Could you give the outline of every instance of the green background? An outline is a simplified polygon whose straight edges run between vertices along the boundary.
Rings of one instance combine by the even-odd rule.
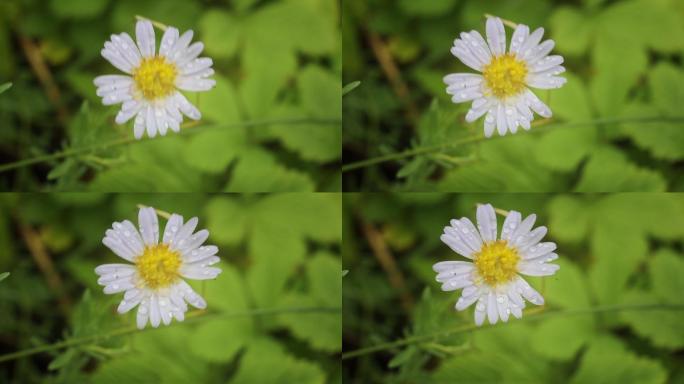
[[[344,360],[344,383],[595,383],[635,384],[678,383],[684,382],[684,326],[684,285],[684,194],[548,195],[544,194],[450,195],[421,193],[407,194],[369,194],[346,194],[344,202],[344,223],[343,264],[348,273],[343,279],[343,347],[344,353],[385,342],[473,325],[473,306],[459,313],[453,309],[461,292],[442,292],[432,269],[433,263],[446,260],[468,260],[453,252],[438,239],[450,219],[467,217],[475,221],[476,203],[490,203],[496,208],[519,211],[524,215],[537,214],[536,226],[546,226],[549,232],[543,240],[557,242],[560,270],[550,278],[524,277],[545,296],[547,316],[535,318],[528,313],[535,305],[526,306],[522,319],[510,318],[507,323],[447,336]],[[384,271],[365,234],[369,226],[375,229],[377,241],[387,247],[404,281],[401,287],[392,284],[389,274]],[[568,311],[635,304],[675,305],[679,310],[645,310],[598,312],[571,315],[553,314],[554,309]],[[499,229],[504,217],[497,215]]]
[[[341,316],[339,312],[319,313],[295,313],[254,317],[219,318],[211,317],[259,308],[340,307],[342,278],[339,254],[341,237],[341,197],[337,194],[293,194],[228,196],[194,195],[74,194],[0,194],[0,272],[11,272],[0,284],[0,355],[54,342],[93,335],[105,335],[113,330],[135,325],[135,310],[123,315],[115,313],[123,294],[104,295],[93,269],[100,264],[125,262],[100,243],[105,232],[115,221],[130,220],[137,224],[138,203],[183,215],[186,220],[193,216],[199,217],[198,229],[206,228],[211,232],[206,244],[218,245],[222,271],[217,279],[203,282],[187,280],[208,302],[207,313],[191,320],[179,322],[153,330],[149,324],[145,330],[64,350],[38,354],[0,363],[0,382],[7,383],[268,383],[291,383],[316,384],[340,382]],[[25,233],[32,233],[32,243],[43,247],[62,283],[50,285],[48,275],[38,268],[36,255],[26,247]]]
[[[0,95],[0,163],[4,164],[60,151],[96,147],[85,153],[0,173],[0,189],[25,191],[86,190],[111,192],[128,191],[216,191],[249,192],[340,190],[339,166],[341,155],[340,98],[341,46],[338,3],[333,0],[163,0],[5,0],[0,3],[0,85],[11,81],[14,86]],[[99,55],[110,34],[126,32],[134,36],[136,14],[183,30],[194,29],[194,40],[205,43],[203,55],[213,59],[217,86],[209,92],[188,94],[188,100],[198,105],[203,117],[200,126],[184,129],[181,136],[170,131],[165,137],[113,146],[98,145],[132,136],[132,122],[117,127],[113,120],[120,106],[102,106],[93,84],[95,76],[120,72]],[[29,53],[41,57],[60,94],[52,102],[26,59]],[[292,118],[323,119],[334,122],[246,126],[241,123]],[[21,41],[32,43],[33,49],[25,50]],[[163,32],[156,28],[157,42]]]
[[[448,52],[460,32],[474,30],[484,34],[484,14],[488,13],[535,28],[545,27],[545,38],[555,39],[556,46],[552,53],[565,57],[567,83],[562,89],[538,92],[540,98],[550,104],[556,122],[580,123],[571,127],[533,127],[531,131],[470,144],[453,146],[449,149],[372,166],[343,174],[345,190],[497,191],[573,191],[586,192],[683,190],[684,129],[681,108],[684,103],[684,3],[680,0],[590,0],[562,1],[540,0],[441,0],[423,1],[401,0],[350,0],[343,3],[344,84],[361,80],[361,85],[343,98],[344,120],[343,156],[346,164],[404,150],[452,143],[467,137],[483,136],[483,118],[469,125],[463,120],[470,103],[452,104],[441,79],[448,73],[473,72]],[[372,36],[377,36],[409,91],[407,97],[398,97],[379,65],[370,43]],[[595,124],[599,119],[645,117],[680,117],[679,123],[649,123]],[[508,40],[514,30],[506,26]],[[413,105],[415,117],[411,117],[409,104]]]

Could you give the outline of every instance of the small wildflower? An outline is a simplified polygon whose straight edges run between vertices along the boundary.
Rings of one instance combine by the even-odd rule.
[[[137,327],[143,329],[148,321],[156,328],[162,322],[167,326],[173,317],[182,322],[188,308],[186,302],[200,310],[206,307],[206,301],[186,283],[182,278],[198,280],[214,279],[221,273],[221,269],[210,266],[220,261],[216,255],[218,248],[212,245],[203,246],[210,233],[206,230],[201,230],[193,234],[198,222],[198,218],[192,218],[184,224],[183,217],[177,214],[172,214],[167,223],[160,243],[158,218],[154,208],[146,207],[139,210],[139,231],[130,221],[114,222],[111,229],[107,230],[102,242],[117,255],[133,264],[106,264],[98,266],[95,271],[100,277],[97,282],[104,287],[104,293],[109,294],[124,292],[124,296],[118,308],[118,313],[123,314],[138,306],[137,319]]]
[[[513,34],[508,52],[506,52],[506,34],[501,19],[489,17],[486,23],[487,43],[477,31],[462,32],[459,39],[455,40],[450,52],[466,65],[482,74],[461,73],[451,74],[444,77],[447,93],[451,95],[454,103],[473,101],[470,109],[465,116],[466,122],[472,122],[486,114],[484,125],[484,133],[486,137],[491,137],[495,129],[503,136],[508,131],[516,133],[519,125],[528,131],[534,118],[532,110],[543,117],[551,117],[552,112],[528,87],[543,89],[559,88],[565,84],[566,79],[557,75],[564,73],[563,57],[558,55],[548,56],[555,44],[553,40],[546,40],[540,43],[544,32],[544,28],[539,28],[530,34],[529,26],[518,24]]]
[[[134,137],[139,140],[146,130],[148,137],[153,137],[158,133],[165,136],[169,128],[178,133],[183,119],[181,113],[194,120],[200,119],[201,113],[179,90],[195,92],[211,90],[215,85],[215,80],[208,78],[214,74],[212,59],[203,57],[198,58],[204,47],[201,42],[190,44],[193,36],[192,29],[179,36],[179,30],[173,27],[168,27],[162,38],[158,54],[154,53],[156,49],[155,33],[151,22],[147,20],[137,21],[136,30],[137,45],[127,33],[111,36],[111,40],[106,42],[101,54],[113,65],[128,75],[106,75],[95,78],[94,83],[97,88],[97,95],[102,98],[104,106],[122,103],[121,109],[115,118],[116,124],[123,124],[134,117]]]
[[[505,323],[511,314],[520,319],[525,303],[523,299],[537,305],[542,305],[545,299],[525,281],[519,274],[531,276],[551,276],[560,268],[557,264],[547,264],[559,257],[554,251],[557,245],[552,242],[540,242],[547,232],[547,228],[543,226],[531,230],[537,217],[533,214],[521,221],[521,213],[511,210],[505,219],[500,236],[497,240],[497,221],[495,211],[490,204],[478,206],[477,213],[478,230],[468,218],[450,220],[450,226],[445,227],[440,239],[454,251],[473,261],[443,261],[435,264],[432,269],[438,273],[436,280],[442,283],[442,291],[463,290],[455,306],[456,310],[461,311],[477,302],[474,315],[476,325],[481,325],[486,316],[491,324],[495,324],[500,318]]]

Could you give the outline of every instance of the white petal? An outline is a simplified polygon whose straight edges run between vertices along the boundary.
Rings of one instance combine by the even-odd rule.
[[[545,58],[534,63],[529,69],[530,73],[535,73],[542,72],[550,68],[558,66],[564,62],[564,57],[557,55],[549,56]]]
[[[191,250],[182,254],[185,263],[193,263],[197,262],[204,261],[212,257],[218,252],[218,248],[212,244],[207,246],[203,246],[196,249]]]
[[[474,87],[455,90],[451,90],[447,89],[447,93],[452,94],[452,99],[451,97],[452,102],[456,103],[460,103],[465,102],[479,98],[483,97],[482,91],[480,86],[476,86]]]
[[[504,26],[500,18],[496,17],[487,17],[486,27],[487,41],[488,41],[490,49],[493,55],[497,56],[505,54],[506,49],[506,36]]]
[[[493,207],[489,204],[485,204],[483,205],[478,205],[477,210],[477,218],[478,228],[484,242],[492,242],[496,240],[497,234],[497,223],[496,214]]]
[[[490,324],[496,324],[498,320],[498,310],[496,301],[496,297],[494,293],[490,291],[487,298],[487,314],[488,320]]]
[[[457,275],[447,280],[442,284],[441,289],[444,291],[452,291],[460,289],[469,286],[473,284],[472,279],[470,274],[465,275]]]
[[[132,41],[129,35],[125,33],[119,35],[111,35],[111,42],[105,43],[105,47],[114,51],[118,52],[120,56],[126,60],[131,66],[133,68],[137,67],[140,63],[141,57],[137,47]]]
[[[546,242],[537,244],[522,252],[521,253],[524,259],[531,259],[546,255],[550,253],[556,249],[556,244],[552,242]]]
[[[433,270],[438,273],[444,272],[463,273],[471,271],[474,267],[474,263],[463,261],[443,261],[437,263],[433,265]]]
[[[544,28],[538,28],[530,34],[522,45],[518,50],[518,57],[523,57],[533,50],[539,43],[542,39],[544,32]]]
[[[173,213],[168,220],[162,238],[162,242],[168,244],[175,236],[183,225],[183,216]]]
[[[204,71],[210,68],[213,64],[212,58],[199,58],[190,61],[185,64],[181,69],[181,75],[191,76]]]
[[[481,98],[474,100],[470,110],[467,113],[465,117],[466,122],[473,122],[482,116],[489,111],[493,103],[492,99],[484,98]]]
[[[512,36],[509,52],[513,53],[517,53],[519,49],[525,41],[529,35],[529,27],[522,24],[518,24]]]
[[[205,242],[209,235],[208,230],[204,229],[184,239],[179,240],[175,245],[178,250],[182,253],[186,253],[197,248]]]
[[[171,49],[167,55],[168,58],[174,62],[181,58],[183,54],[192,40],[193,34],[193,30],[188,30],[179,37],[175,45]]]
[[[555,264],[549,264],[534,262],[526,261],[522,261],[518,263],[518,271],[523,274],[531,276],[549,276],[554,274],[559,268],[559,266]]]
[[[182,291],[183,296],[186,301],[191,305],[198,309],[202,309],[206,308],[206,301],[191,288],[185,281],[181,280],[179,283],[179,287]]]
[[[120,70],[131,75],[133,68],[130,63],[122,56],[117,51],[106,48],[101,49],[101,55],[107,60],[114,66]]]
[[[199,55],[203,51],[204,47],[203,43],[199,42],[195,42],[189,46],[186,50],[180,54],[176,61],[177,66],[181,69],[181,74],[186,74],[185,65],[192,61],[196,59]]]
[[[505,108],[503,104],[498,104],[495,115],[497,130],[500,136],[504,136],[505,135],[507,130],[507,126],[506,115],[504,110]]]
[[[168,27],[163,36],[161,42],[159,50],[159,56],[167,56],[177,41],[179,37],[179,30],[173,27]]]
[[[193,120],[198,120],[201,118],[201,114],[198,109],[187,100],[180,92],[176,92],[174,96],[175,98],[175,102],[181,112],[188,117]]]
[[[519,225],[521,220],[521,215],[518,211],[511,210],[506,217],[503,224],[501,234],[501,240],[505,240],[508,241]]]
[[[527,61],[528,65],[532,65],[538,61],[538,60],[542,59],[548,55],[555,46],[555,42],[549,39],[538,45],[524,54],[523,59]]]
[[[163,295],[159,295],[157,300],[158,302],[158,306],[159,314],[163,323],[168,326],[171,322],[172,317],[171,310],[171,303],[170,298]]]
[[[474,313],[475,323],[477,326],[481,326],[483,323],[485,318],[486,312],[486,302],[487,296],[485,295],[480,297],[476,306]]]
[[[157,128],[160,135],[165,136],[169,126],[167,119],[165,107],[157,105],[154,110],[155,120],[155,124]]]
[[[189,264],[183,264],[179,270],[180,275],[188,279],[201,280],[215,279],[221,272],[221,268],[209,267],[202,267],[201,265]]]
[[[146,129],[148,137],[152,138],[155,137],[157,132],[156,121],[154,113],[154,108],[152,105],[148,105],[147,108],[145,118]]]
[[[130,274],[135,271],[135,266],[128,264],[102,264],[95,268],[95,273],[101,276],[112,274],[121,274],[126,275]]]
[[[152,25],[150,21],[146,20],[141,20],[136,23],[136,38],[138,46],[143,57],[150,57],[154,56],[155,52],[155,47],[156,43],[155,38],[155,33]]]
[[[137,293],[135,295],[131,295],[127,298],[125,297],[120,303],[116,311],[120,314],[126,313],[132,309],[140,303],[144,296],[143,292],[136,290],[133,291]],[[125,293],[131,292],[130,290]]]
[[[510,237],[510,241],[513,245],[517,243],[519,237],[526,236],[530,231],[533,226],[536,219],[536,214],[531,214],[522,221],[517,227],[514,233]]]
[[[468,247],[458,235],[453,234],[454,229],[450,227],[445,227],[445,232],[450,232],[444,234],[440,236],[440,240],[450,247],[453,251],[467,258],[472,258],[473,250]]]
[[[139,209],[139,213],[138,220],[140,228],[140,232],[143,240],[146,245],[151,246],[158,244],[159,231],[158,218],[155,209],[151,207],[144,207]]]
[[[508,105],[504,107],[506,118],[507,130],[514,134],[517,132],[518,122],[518,118],[517,109],[512,106]]]
[[[497,304],[497,308],[499,316],[503,322],[507,322],[508,320],[509,315],[510,311],[509,306],[508,296],[504,294],[498,294],[496,297]]]
[[[122,223],[115,222],[112,229],[107,230],[105,236],[102,241],[103,244],[109,248],[116,254],[126,260],[131,261],[143,252],[143,246],[142,241],[135,227],[129,221],[125,221]]]
[[[129,101],[123,104],[130,103],[134,104],[132,108],[123,108],[118,112],[116,116],[115,121],[118,125],[124,124],[132,118],[137,115],[142,108],[142,104],[134,100]]]
[[[150,298],[145,296],[141,302],[138,308],[136,319],[137,327],[139,329],[143,329],[146,325],[148,321],[150,312],[150,304],[149,306]]]
[[[106,294],[112,294],[122,292],[135,287],[131,276],[127,276],[110,282],[104,287],[103,292]]]
[[[142,106],[138,113],[134,122],[134,136],[137,140],[141,139],[144,134],[146,125],[146,117],[145,119],[147,108],[142,108]]]
[[[198,217],[191,217],[186,223],[182,225],[173,238],[170,242],[172,244],[171,248],[175,250],[179,250],[181,246],[187,244],[187,240],[192,234],[196,227],[198,223]]]
[[[527,235],[516,238],[512,244],[518,248],[519,252],[524,254],[528,249],[537,244],[545,236],[547,232],[547,228],[544,226],[540,226],[531,231]]]
[[[562,87],[567,81],[565,78],[558,76],[540,75],[532,74],[527,76],[526,84],[531,87],[541,89],[554,89]]]
[[[485,65],[491,61],[491,54],[484,40],[479,33],[475,31],[471,31],[470,33],[464,32],[460,33],[461,39],[454,40],[454,46],[458,45],[463,49],[469,51],[471,55],[481,67]]]
[[[215,86],[216,82],[212,79],[208,79],[193,77],[182,76],[178,76],[175,82],[176,87],[182,90],[194,92],[206,91],[211,89]]]
[[[454,40],[454,45],[451,49],[450,52],[462,62],[469,67],[477,71],[481,71],[483,67],[482,63],[474,55],[466,45],[459,39]]]
[[[465,309],[477,301],[480,297],[479,291],[475,293],[466,296],[465,293],[459,298],[455,305],[455,309],[458,311],[461,311]]]
[[[490,108],[485,119],[484,124],[484,135],[488,138],[492,136],[495,130],[496,126],[496,120],[495,116],[496,114],[495,109],[496,107],[492,108]]]
[[[522,278],[518,277],[515,283],[517,287],[519,293],[527,300],[534,304],[539,305],[543,305],[544,301],[543,297],[535,290]]]
[[[453,232],[449,233],[453,236],[459,236],[468,247],[473,251],[479,251],[482,245],[482,241],[480,236],[477,230],[473,224],[469,219],[465,217],[459,220],[451,220],[450,222]],[[445,230],[446,233],[446,227]]]
[[[150,297],[150,302],[149,306],[150,312],[150,323],[152,327],[157,328],[159,326],[161,319],[158,303],[158,298],[156,294],[155,294]]]

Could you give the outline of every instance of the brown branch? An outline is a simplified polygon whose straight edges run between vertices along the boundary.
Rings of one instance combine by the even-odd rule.
[[[418,122],[418,111],[410,96],[409,90],[401,75],[401,73],[391,53],[378,34],[372,31],[367,31],[368,41],[375,56],[383,72],[390,82],[393,90],[403,104],[406,109],[407,118],[413,123]]]
[[[67,317],[72,303],[66,294],[62,280],[53,263],[51,258],[38,234],[34,228],[23,223],[19,223],[19,229],[23,239],[27,246],[31,255],[45,278],[49,287],[57,297],[59,309]]]
[[[413,306],[414,300],[406,286],[404,277],[396,262],[383,237],[382,233],[370,223],[362,222],[362,230],[372,250],[374,255],[387,275],[391,285],[399,294],[402,306],[406,312],[410,312]]]
[[[31,40],[23,35],[19,35],[19,41],[25,56],[32,70],[41,84],[50,102],[57,111],[57,117],[60,124],[65,125],[69,117],[68,112],[62,104],[61,93],[37,45]]]

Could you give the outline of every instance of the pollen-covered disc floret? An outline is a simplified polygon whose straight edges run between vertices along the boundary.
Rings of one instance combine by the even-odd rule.
[[[134,135],[138,140],[147,132],[148,137],[154,137],[158,133],[163,136],[171,129],[175,132],[179,132],[184,115],[193,120],[200,120],[201,114],[179,90],[194,92],[207,91],[215,86],[215,80],[210,78],[214,73],[211,58],[198,57],[204,48],[201,42],[190,44],[194,33],[191,29],[180,35],[179,30],[169,26],[163,35],[158,53],[156,50],[155,32],[151,23],[145,19],[136,23],[136,42],[126,33],[111,36],[111,40],[106,42],[101,54],[113,65],[128,75],[106,75],[97,77],[94,82],[97,88],[97,95],[101,97],[104,105],[123,104],[115,119],[117,124],[123,124],[134,117]]]
[[[216,278],[222,270],[211,266],[219,262],[217,247],[212,245],[202,246],[209,234],[208,230],[201,230],[193,234],[198,222],[198,218],[193,218],[184,223],[182,215],[172,214],[166,225],[161,241],[159,241],[159,226],[156,211],[149,206],[139,210],[139,231],[130,221],[116,222],[107,230],[102,242],[116,254],[132,264],[106,264],[98,266],[95,271],[100,277],[97,282],[104,287],[104,293],[109,294],[124,292],[124,297],[117,309],[120,314],[126,313],[138,305],[137,325],[141,330],[149,321],[153,327],[158,327],[161,322],[168,326],[173,318],[182,321],[189,304],[199,309],[206,308],[206,302],[183,279],[207,280]]]
[[[551,276],[560,268],[557,264],[548,264],[559,257],[555,252],[556,244],[552,242],[540,242],[548,230],[543,226],[532,229],[537,216],[533,214],[522,220],[520,212],[514,211],[509,212],[501,229],[501,236],[497,239],[498,228],[495,211],[490,204],[477,206],[477,227],[467,218],[451,220],[450,226],[445,227],[440,239],[454,251],[473,261],[445,261],[436,263],[432,268],[438,273],[436,280],[442,283],[442,290],[451,291],[462,289],[462,293],[455,306],[460,312],[475,303],[475,322],[479,327],[486,317],[492,325],[499,320],[507,321],[510,315],[520,318],[526,301],[542,306],[544,298],[519,275],[538,276]]]
[[[506,52],[506,36],[503,23],[498,17],[488,17],[486,25],[487,42],[477,31],[463,32],[455,42],[450,52],[466,65],[483,74],[460,73],[450,74],[444,77],[448,94],[452,95],[452,102],[457,103],[472,101],[472,105],[465,118],[467,122],[472,122],[485,115],[484,132],[486,137],[491,137],[495,130],[502,136],[509,132],[516,133],[519,126],[529,131],[531,122],[534,118],[533,111],[543,117],[551,117],[552,111],[529,88],[547,89],[560,88],[567,80],[557,75],[564,73],[563,57],[558,55],[548,56],[555,44],[553,40],[546,40],[540,43],[544,31],[541,27],[530,33],[529,26],[518,24],[513,34],[508,52]]]

